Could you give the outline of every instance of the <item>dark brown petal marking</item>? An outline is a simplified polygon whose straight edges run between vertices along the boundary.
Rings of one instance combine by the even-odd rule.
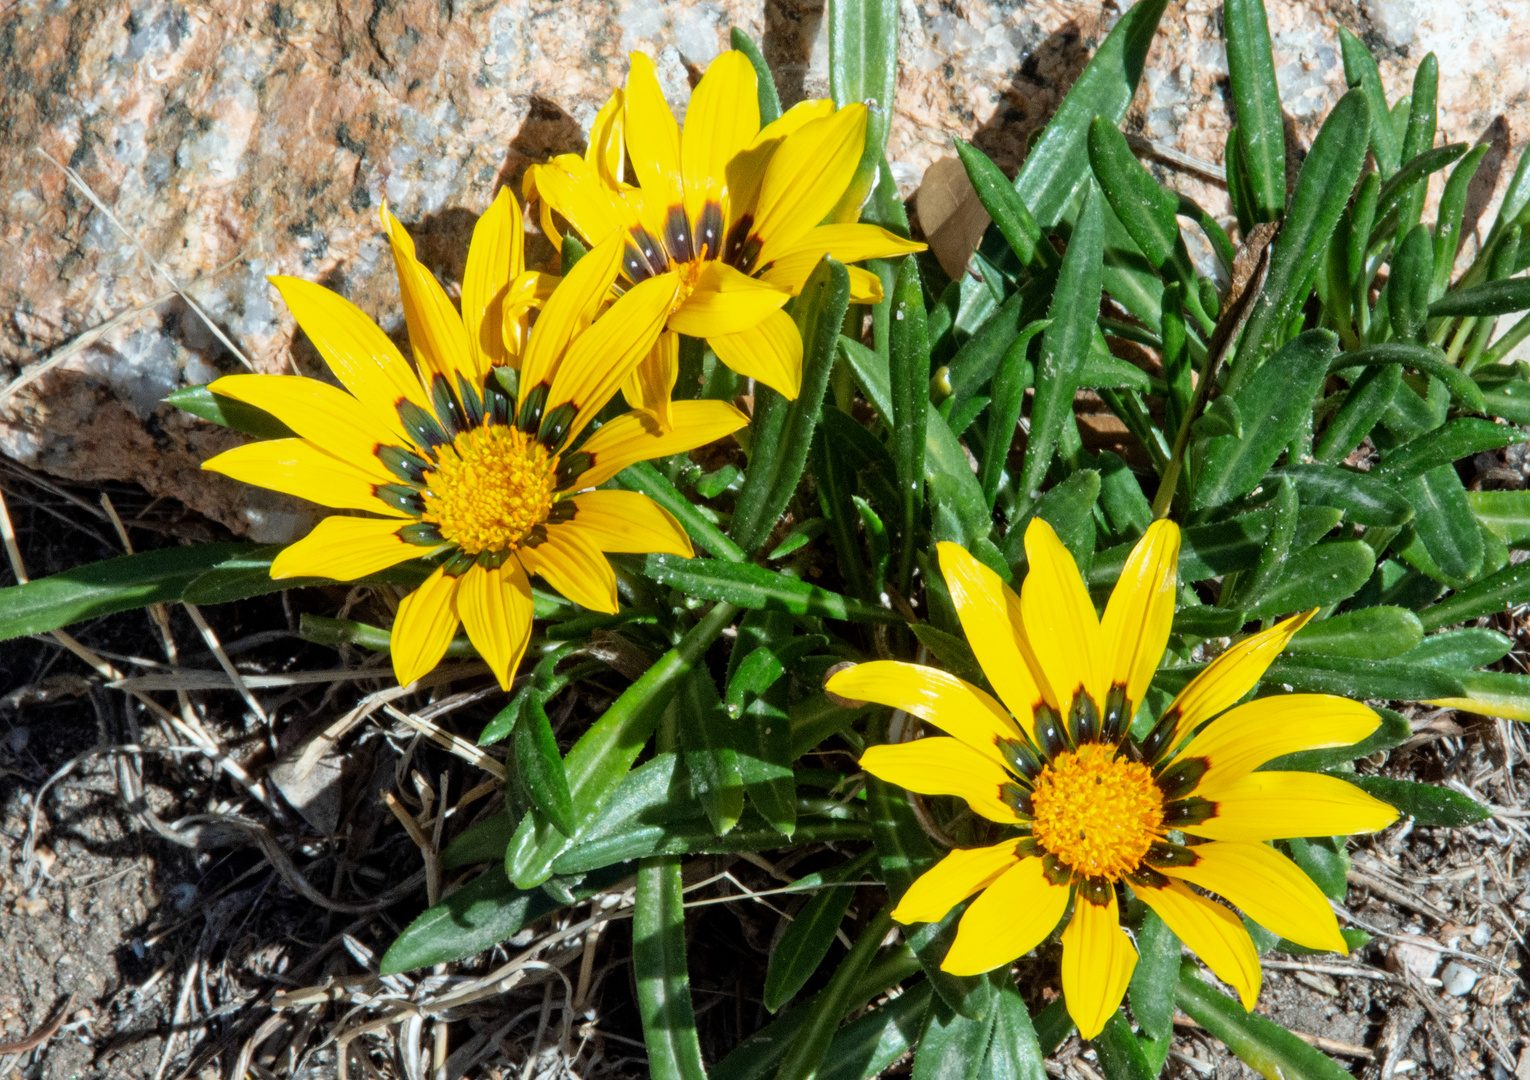
[[[435,417],[427,410],[412,402],[405,400],[398,403],[397,410],[402,424],[406,432],[413,437],[417,445],[428,451],[451,442]]]
[[[424,506],[419,489],[410,486],[389,483],[372,485],[373,493],[379,500],[396,509],[413,516],[420,516],[424,511]]]
[[[459,577],[472,567],[476,561],[476,556],[459,550],[453,553],[443,566],[444,575],[455,578]]]
[[[1148,865],[1161,868],[1170,867],[1191,867],[1200,862],[1199,857],[1191,848],[1165,841],[1153,841],[1143,861]]]
[[[652,276],[653,272],[646,259],[634,244],[629,243],[625,246],[623,258],[623,270],[634,283],[638,283]]]
[[[1141,888],[1163,889],[1171,882],[1169,878],[1150,867],[1144,865],[1125,875],[1125,880],[1134,886]]]
[[[444,375],[436,374],[431,379],[431,399],[438,419],[448,428],[453,436],[467,432],[470,426],[462,406],[458,401]]]
[[[393,446],[379,446],[374,452],[385,468],[405,483],[417,486],[423,485],[425,472],[428,468],[428,463],[422,458],[404,448]]]
[[[564,490],[574,484],[595,462],[594,456],[585,451],[577,451],[562,458],[559,462],[555,476],[555,489]]]
[[[1118,683],[1111,686],[1106,698],[1101,727],[1101,738],[1105,743],[1119,744],[1129,730],[1131,723],[1131,703],[1126,700],[1126,687]]]
[[[547,515],[546,522],[550,524],[560,524],[574,520],[577,514],[578,506],[571,500],[564,499],[553,503]]]
[[[1038,856],[1044,855],[1033,837],[1027,835],[1019,838],[1015,843],[1015,855],[1019,858]]]
[[[573,420],[579,411],[577,405],[572,402],[565,402],[544,415],[537,438],[549,451],[555,453],[561,448]]]
[[[664,241],[669,254],[676,262],[688,262],[695,256],[689,224],[682,205],[668,207],[665,224]]]
[[[995,743],[1012,772],[1026,780],[1034,780],[1040,773],[1043,763],[1040,756],[1027,740],[995,738]]]
[[[1049,853],[1044,856],[1042,865],[1043,875],[1052,885],[1066,885],[1072,882],[1075,875],[1072,868],[1060,862],[1055,855]]]
[[[1054,759],[1069,748],[1061,719],[1056,712],[1044,703],[1038,703],[1034,710],[1034,729],[1036,742],[1043,755],[1049,760]]]
[[[397,534],[401,540],[407,543],[424,547],[435,547],[445,542],[444,538],[435,524],[426,522],[415,522],[404,526],[398,530]]]
[[[1176,708],[1172,708],[1163,714],[1141,743],[1141,752],[1146,761],[1155,762],[1170,750],[1169,741],[1172,739],[1180,718],[1180,711]]]
[[[1081,684],[1074,692],[1069,718],[1069,733],[1074,746],[1080,746],[1097,740],[1100,733],[1100,715],[1094,702]]]
[[[531,528],[521,542],[520,546],[534,548],[539,546],[547,540],[547,532],[545,524],[537,524]]]
[[[715,202],[706,202],[696,224],[693,240],[696,246],[696,255],[717,260],[722,254],[725,223],[720,205]]]
[[[491,374],[485,383],[483,397],[484,413],[488,423],[509,426],[514,407],[514,397],[501,383],[495,374]]]
[[[484,403],[477,390],[467,382],[460,373],[456,373],[457,388],[457,397],[463,408],[465,417],[469,425],[475,427],[482,424],[485,414]]]
[[[1079,880],[1078,885],[1078,896],[1097,907],[1103,907],[1108,905],[1114,894],[1113,883],[1102,877],[1092,877]]]
[[[499,569],[509,558],[512,553],[507,549],[490,552],[486,551],[479,553],[476,560],[478,565],[487,570]]]
[[[550,384],[544,381],[525,394],[521,404],[517,425],[521,430],[529,434],[537,430],[540,425],[545,405],[550,389]]]
[[[1191,797],[1170,803],[1164,808],[1163,827],[1170,829],[1183,829],[1202,823],[1216,816],[1218,804],[1199,796]]]
[[[1006,782],[1000,785],[999,798],[1018,814],[1028,818],[1033,817],[1033,809],[1031,801],[1031,793],[1027,790],[1014,782]]]
[[[628,231],[633,244],[647,264],[648,272],[645,276],[660,273],[667,269],[669,261],[667,253],[659,243],[640,225],[635,225]]]
[[[730,228],[727,235],[723,257],[723,261],[736,266],[748,240],[753,223],[752,215],[745,214],[736,220]]]
[[[1164,771],[1155,779],[1166,801],[1183,798],[1191,793],[1209,768],[1209,760],[1201,756],[1183,759]]]
[[[755,264],[762,246],[762,240],[756,236],[750,236],[744,243],[740,251],[735,264],[740,271],[746,274],[752,274],[755,269]]]

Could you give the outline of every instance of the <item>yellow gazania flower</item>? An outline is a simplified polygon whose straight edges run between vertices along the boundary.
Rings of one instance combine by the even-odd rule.
[[[867,749],[860,762],[866,772],[917,792],[960,796],[976,814],[1015,830],[992,847],[954,850],[909,887],[893,914],[901,922],[936,921],[977,892],[941,967],[955,974],[975,974],[1007,964],[1046,940],[1073,902],[1073,913],[1061,935],[1061,977],[1068,1010],[1084,1038],[1095,1037],[1121,1001],[1138,956],[1118,920],[1117,884],[1127,884],[1252,1009],[1262,977],[1255,946],[1235,913],[1189,887],[1214,892],[1272,931],[1312,949],[1347,951],[1321,889],[1265,840],[1376,831],[1396,820],[1396,811],[1341,779],[1307,772],[1254,772],[1263,763],[1293,751],[1352,744],[1375,731],[1380,719],[1365,705],[1335,696],[1299,694],[1263,698],[1228,709],[1252,688],[1311,613],[1298,615],[1232,646],[1187,685],[1143,740],[1129,736],[1130,723],[1165,649],[1174,610],[1180,532],[1171,522],[1156,522],[1135,548],[1100,620],[1071,557],[1049,525],[1037,519],[1024,536],[1030,569],[1018,596],[991,571],[954,543],[938,545],[941,567],[969,643],[1001,700],[941,670],[884,660],[860,665],[828,680],[832,693],[902,708],[950,735]]]
[[[529,639],[533,605],[528,575],[537,575],[568,598],[596,611],[617,612],[616,579],[604,552],[664,552],[690,557],[693,547],[679,523],[649,498],[631,491],[591,491],[631,463],[700,446],[740,428],[747,419],[729,404],[713,401],[676,402],[672,429],[664,433],[642,414],[620,415],[580,442],[587,426],[655,342],[674,298],[674,281],[644,282],[605,307],[622,256],[619,239],[595,248],[551,291],[547,279],[524,271],[520,210],[504,190],[475,228],[464,276],[460,315],[434,276],[416,259],[411,238],[384,207],[382,219],[391,241],[417,373],[378,327],[349,301],[313,283],[285,277],[271,279],[343,388],[297,376],[237,375],[218,379],[211,390],[275,414],[298,436],[238,446],[202,466],[249,483],[371,516],[330,516],[278,555],[271,568],[273,578],[308,576],[352,580],[422,556],[447,556],[422,585],[400,603],[390,637],[395,674],[406,685],[436,666],[460,624],[507,690]]]
[[[667,277],[676,282],[676,296],[664,339],[623,390],[633,406],[661,413],[677,377],[675,333],[706,339],[722,363],[795,399],[801,387],[802,344],[794,322],[780,309],[800,288],[825,253],[845,262],[911,253],[924,248],[871,224],[822,224],[848,188],[864,151],[867,112],[859,102],[836,111],[829,100],[804,101],[761,130],[755,70],[743,53],[729,50],[714,60],[692,94],[683,133],[666,103],[649,56],[633,52],[626,90],[615,93],[596,119],[586,156],[564,155],[527,171],[525,194],[541,200],[544,231],[556,238],[555,211],[591,244],[619,233],[627,239],[622,273],[632,283]],[[876,275],[851,267],[852,300],[862,303],[882,299]],[[623,151],[631,160],[637,187],[623,181]]]

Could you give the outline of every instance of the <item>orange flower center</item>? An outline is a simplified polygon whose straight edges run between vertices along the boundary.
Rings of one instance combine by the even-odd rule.
[[[1088,743],[1074,752],[1063,753],[1041,771],[1031,798],[1034,811],[1032,831],[1037,844],[1084,877],[1103,877],[1112,882],[1138,868],[1153,841],[1162,837],[1164,800],[1148,765],[1116,759],[1114,747]]]
[[[492,424],[470,430],[438,450],[438,465],[425,473],[423,520],[437,525],[442,537],[469,555],[515,548],[534,528],[546,520],[552,507],[557,460],[540,442],[516,428]]]

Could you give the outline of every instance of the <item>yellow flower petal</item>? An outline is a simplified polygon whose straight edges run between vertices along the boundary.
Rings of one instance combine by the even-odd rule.
[[[922,665],[892,661],[872,661],[841,670],[830,678],[825,685],[828,691],[850,699],[872,701],[911,713],[947,732],[1003,768],[1006,759],[996,745],[1000,739],[1018,739],[1021,733],[1008,712],[987,693],[952,674]]]
[[[756,279],[792,295],[798,295],[806,281],[818,264],[818,259],[803,254],[773,261],[768,268],[755,274]],[[882,283],[876,274],[857,266],[848,266],[847,271],[850,281],[851,303],[878,303],[883,297]]]
[[[749,277],[725,263],[709,260],[703,264],[695,285],[669,318],[668,326],[672,330],[695,337],[708,338],[751,330],[791,299],[791,294]]]
[[[208,388],[214,393],[247,403],[276,416],[299,436],[384,483],[397,481],[376,456],[379,447],[400,444],[397,434],[343,390],[307,377],[252,374],[237,374],[216,379]]]
[[[597,487],[632,463],[685,452],[716,441],[747,425],[748,418],[731,404],[710,400],[681,400],[672,403],[673,426],[668,432],[662,431],[652,417],[639,413],[629,413],[619,416],[596,431],[579,449],[593,458],[592,466],[575,481],[578,488]]]
[[[706,201],[718,202],[726,182],[726,166],[735,154],[747,147],[760,131],[756,72],[746,56],[738,51],[726,51],[714,59],[693,92],[686,112],[684,129],[680,138],[681,165],[684,177],[685,205],[689,221],[696,222]],[[717,256],[720,237],[713,242],[711,254]],[[696,236],[698,248],[703,238]]]
[[[1100,668],[1102,647],[1100,625],[1084,583],[1070,552],[1064,547],[1050,524],[1037,516],[1028,525],[1024,540],[1030,567],[1020,591],[1024,638],[1036,659],[1038,674],[1043,674],[1056,700],[1056,707],[1065,722],[1075,694],[1081,689],[1091,694],[1098,706],[1103,704],[1105,686]]]
[[[1286,646],[1290,639],[1315,614],[1315,610],[1287,618],[1269,629],[1236,643],[1217,657],[1177,695],[1166,715],[1175,716],[1175,733],[1169,744],[1171,748],[1205,722],[1235,703],[1257,684],[1268,667]]]
[[[924,250],[924,244],[908,240],[880,227],[867,224],[830,224],[812,228],[791,245],[774,251],[769,264],[763,266],[759,276],[771,284],[797,294],[823,255],[828,255],[845,264],[875,258],[891,258]]]
[[[632,491],[604,490],[586,492],[572,498],[576,511],[571,526],[585,536],[602,552],[666,553],[688,558],[693,557],[694,549],[684,529],[672,515],[647,495]]]
[[[1303,772],[1255,772],[1219,789],[1214,800],[1217,809],[1213,818],[1199,824],[1183,826],[1185,832],[1213,840],[1254,841],[1349,834],[1378,831],[1392,824],[1399,817],[1396,809],[1337,777]]]
[[[589,537],[571,524],[547,525],[547,540],[537,546],[518,548],[516,554],[527,572],[538,575],[565,597],[590,610],[613,614],[619,611],[615,577],[609,562]]]
[[[1314,694],[1293,694],[1258,699],[1230,710],[1207,725],[1178,755],[1179,759],[1204,758],[1208,769],[1193,793],[1215,800],[1218,792],[1272,759],[1297,751],[1351,745],[1369,736],[1380,724],[1380,717],[1364,704],[1337,696]]]
[[[545,303],[529,337],[520,375],[520,392],[523,399],[531,390],[544,383],[551,384],[561,361],[572,340],[590,326],[618,273],[624,242],[623,235],[613,234],[587,253],[572,269]]]
[[[806,124],[783,141],[767,163],[756,207],[753,234],[762,240],[757,265],[766,265],[826,218],[848,186],[864,152],[867,117],[866,105],[852,102],[829,117]]]
[[[454,602],[460,579],[446,575],[439,566],[420,587],[405,597],[399,604],[390,636],[390,647],[395,675],[401,685],[408,685],[433,669],[443,657],[459,625]],[[467,573],[483,573],[475,564]]]
[[[1044,699],[1022,653],[1013,619],[1020,601],[998,575],[955,543],[941,542],[936,546],[940,567],[967,639],[981,667],[1017,722],[1029,735],[1034,734],[1034,709]]]
[[[585,159],[603,183],[613,188],[622,183],[625,152],[625,100],[623,92],[618,88],[601,108],[592,124]]]
[[[851,266],[846,268],[850,286],[850,299],[852,303],[869,304],[880,303],[884,296],[881,280],[876,274],[859,267]],[[762,275],[768,281],[769,275]]]
[[[520,207],[508,188],[502,188],[489,208],[476,223],[469,249],[461,289],[462,320],[469,345],[475,355],[476,367],[486,373],[490,366],[507,361],[503,327],[504,301],[511,283],[524,271],[523,228]]]
[[[1101,624],[1101,637],[1109,684],[1124,687],[1131,710],[1140,703],[1166,648],[1175,608],[1180,537],[1178,526],[1166,519],[1152,523],[1132,551],[1112,593]]]
[[[498,568],[488,569],[475,565],[460,577],[456,597],[456,609],[470,640],[489,666],[502,688],[509,692],[517,668],[526,650],[532,631],[533,604],[529,581],[519,562],[512,557]]]
[[[303,539],[283,549],[273,561],[270,572],[272,578],[319,577],[348,581],[372,574],[425,554],[427,549],[402,541],[397,534],[402,523],[396,519],[385,519],[332,516],[324,519]]]
[[[1011,780],[1008,773],[992,760],[954,738],[938,736],[901,744],[872,746],[863,753],[860,760],[861,768],[883,780],[922,794],[956,796],[965,799],[974,812],[992,821],[1012,824],[1018,820],[1016,814],[1000,797],[1001,788]]]
[[[956,905],[971,895],[989,887],[1003,874],[1018,864],[1014,841],[1006,841],[994,846],[970,849],[954,849],[917,879],[904,894],[892,914],[894,919],[903,924],[940,921]]]
[[[427,386],[436,375],[442,376],[455,394],[459,375],[472,387],[480,387],[487,372],[470,346],[461,318],[437,279],[416,257],[414,241],[385,205],[380,212],[387,233],[398,277],[411,346],[416,363]]]
[[[794,320],[783,311],[778,310],[769,314],[753,328],[737,333],[710,336],[707,340],[719,359],[733,371],[771,387],[789,400],[795,400],[801,388],[803,356],[800,334]]]
[[[1107,905],[1096,905],[1080,897],[1076,901],[1073,917],[1062,934],[1061,980],[1068,1011],[1078,1028],[1081,1039],[1091,1039],[1097,1036],[1120,1004],[1138,958],[1137,952],[1120,925],[1117,899],[1112,887]]]
[[[404,399],[428,410],[429,404],[417,375],[393,343],[366,314],[343,297],[314,283],[291,277],[273,276],[268,279],[279,291],[292,314],[338,380],[375,418],[403,439],[404,430],[396,407]]]
[[[531,166],[522,185],[526,199],[540,201],[542,230],[554,244],[561,245],[562,238],[550,213],[555,210],[591,245],[599,245],[618,232],[624,232],[632,219],[632,213],[617,189],[604,182],[598,170],[576,154],[556,156],[549,164]]]
[[[1274,933],[1305,947],[1347,954],[1347,946],[1330,905],[1319,887],[1287,857],[1264,843],[1214,842],[1192,847],[1197,859],[1195,866],[1164,868],[1160,872],[1216,893],[1246,913],[1250,919]]]
[[[1070,887],[1052,883],[1043,875],[1041,858],[1024,858],[987,887],[962,916],[956,937],[941,965],[942,970],[958,975],[976,975],[1008,964],[1043,942],[1054,929],[1066,910]]]
[[[647,196],[664,206],[681,206],[684,192],[679,127],[659,85],[653,61],[644,53],[630,53],[630,66],[625,95],[625,131],[628,152],[639,184]]]
[[[1235,989],[1245,1010],[1252,1011],[1257,1001],[1262,978],[1258,953],[1243,923],[1228,909],[1195,893],[1178,881],[1170,881],[1160,889],[1132,885],[1133,891],[1211,970],[1217,977]]]
[[[785,139],[812,121],[829,117],[834,113],[833,101],[826,99],[801,101],[761,130],[746,149],[734,155],[726,167],[731,220],[735,221],[746,215],[753,216],[768,162]]]
[[[568,430],[567,439],[574,439],[610,399],[652,349],[664,326],[679,285],[677,274],[663,274],[634,285],[573,340],[555,372],[546,403],[546,413],[568,402],[578,407]]]
[[[248,443],[225,452],[203,463],[202,468],[250,484],[282,492],[332,508],[362,510],[394,517],[409,517],[375,496],[374,488],[378,481],[375,476],[301,439],[285,438]]]
[[[650,414],[661,429],[668,430],[673,426],[672,397],[679,370],[679,335],[671,330],[661,332],[653,347],[632,371],[622,386],[623,397],[630,407]]]

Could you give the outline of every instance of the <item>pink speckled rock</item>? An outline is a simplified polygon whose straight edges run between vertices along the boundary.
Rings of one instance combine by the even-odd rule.
[[[263,278],[272,273],[300,274],[340,289],[396,334],[403,322],[376,211],[385,198],[416,236],[421,254],[447,282],[457,279],[474,217],[500,183],[518,182],[528,163],[579,147],[598,106],[625,74],[629,49],[653,52],[672,104],[683,110],[691,75],[724,48],[732,24],[762,41],[787,101],[827,94],[827,42],[822,3],[814,0],[337,0],[135,0],[21,1],[0,12],[0,121],[8,152],[0,157],[0,361],[6,381],[87,330],[166,291],[134,244],[72,190],[34,146],[75,167],[127,227],[237,343],[257,370],[317,372],[318,361]],[[165,393],[241,366],[178,298],[138,314],[0,404],[0,451],[68,478],[134,480],[258,538],[285,539],[305,528],[312,510],[198,471],[200,461],[229,444],[230,436],[161,405]],[[911,195],[929,164],[950,154],[950,137],[971,138],[1011,171],[1118,11],[1068,2],[903,2],[900,79],[889,151],[901,190]],[[1306,140],[1343,85],[1334,27],[1347,24],[1375,47],[1390,95],[1406,92],[1413,62],[1431,48],[1441,57],[1441,137],[1474,140],[1491,128],[1517,152],[1530,128],[1530,69],[1505,0],[1468,0],[1447,6],[1415,0],[1269,4],[1285,105]],[[1229,119],[1217,2],[1190,0],[1169,7],[1128,127],[1194,158],[1219,164]],[[1192,175],[1172,180],[1225,214],[1225,194]]]

